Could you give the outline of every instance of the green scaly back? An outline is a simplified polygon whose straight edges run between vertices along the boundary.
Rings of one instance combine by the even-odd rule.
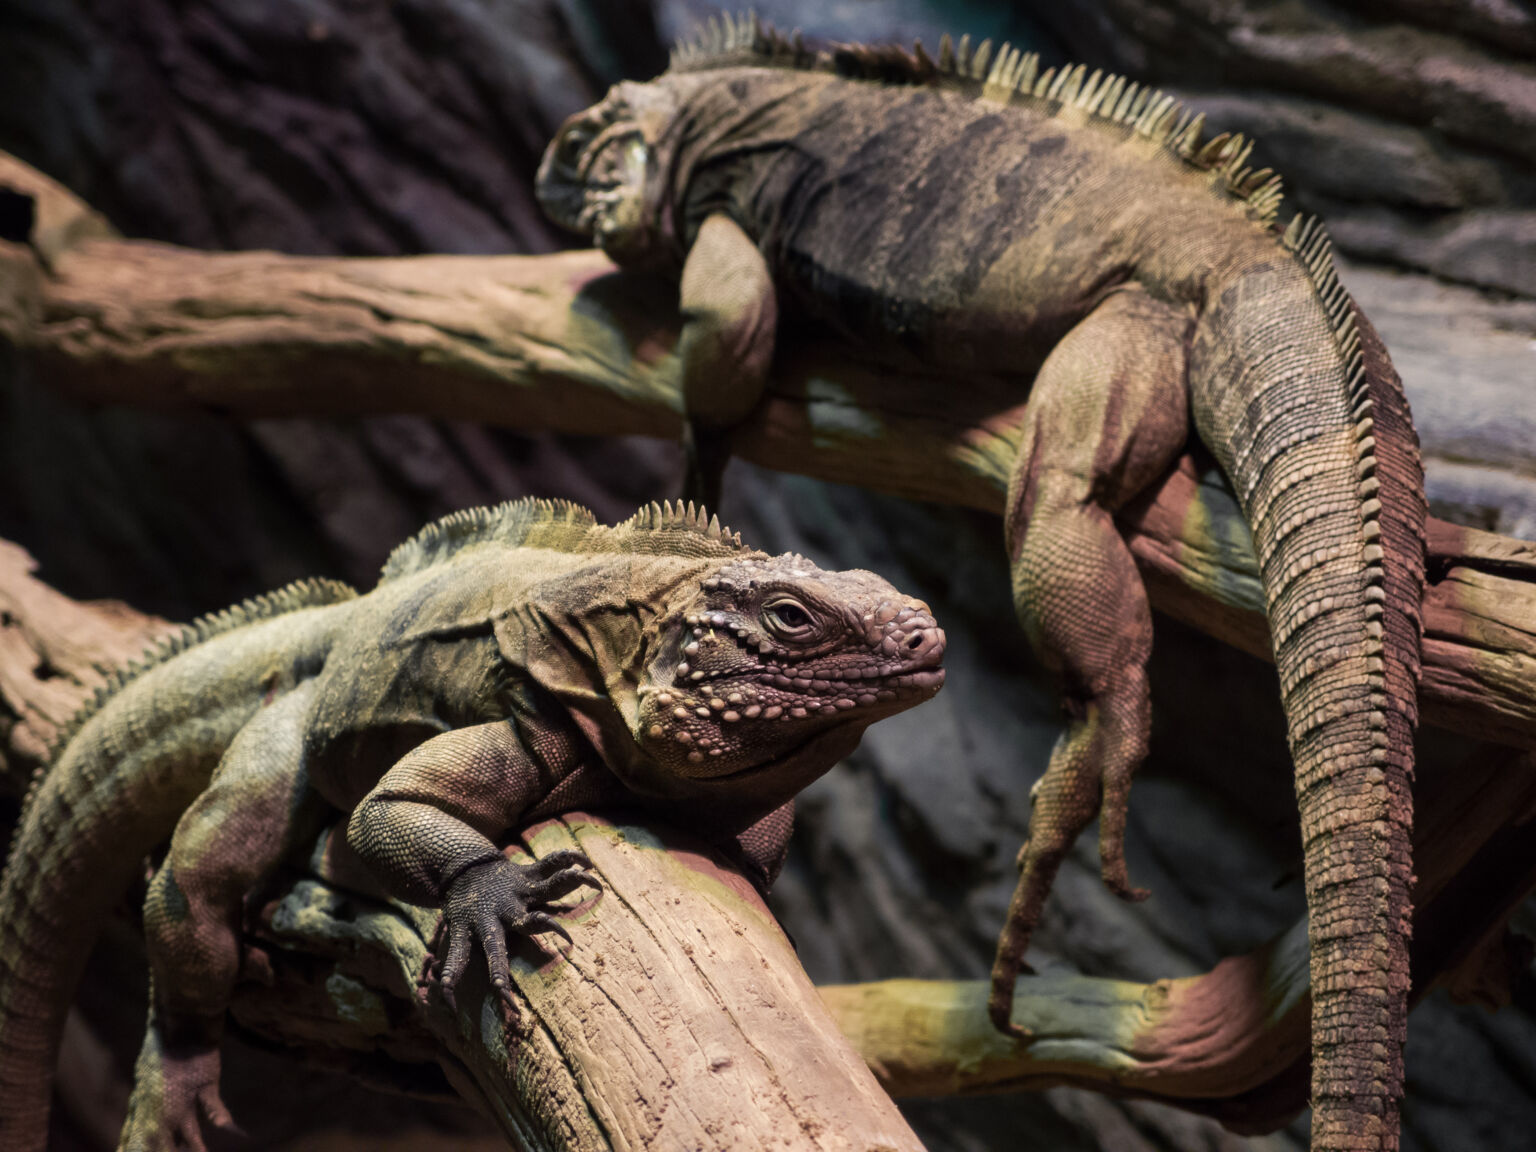
[[[218,612],[202,616],[148,648],[139,658],[107,672],[105,681],[52,736],[44,762],[34,771],[16,828],[22,828],[44,778],[72,739],[118,692],[147,671],[210,639],[253,622],[306,608],[329,605],[355,598],[359,594],[344,582],[322,578],[299,580],[272,592],[253,597]]]
[[[972,48],[970,36],[962,36],[957,45],[947,34],[941,38],[937,60],[917,41],[911,53],[896,45],[834,44],[820,50],[809,49],[798,32],[786,37],[751,13],[713,18],[693,36],[674,46],[668,71],[693,72],[735,67],[775,67],[829,73],[847,78],[886,84],[943,88],[998,104],[1045,103],[1049,116],[1078,111],[1090,122],[1139,134],[1163,146],[1173,158],[1211,175],[1216,186],[1237,201],[1256,222],[1272,227],[1282,201],[1281,178],[1268,168],[1254,170],[1246,165],[1254,143],[1240,134],[1223,133],[1202,141],[1204,115],[1191,112],[1173,97],[1113,73],[1079,64],[1041,70],[1039,55],[1004,44],[994,52],[991,39]]]

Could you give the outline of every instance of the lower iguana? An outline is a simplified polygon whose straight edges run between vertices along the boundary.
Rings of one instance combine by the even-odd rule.
[[[1037,788],[1021,873],[993,969],[992,1020],[1009,1031],[1014,985],[1057,867],[1079,833],[1098,815],[1102,877],[1116,893],[1134,898],[1122,852],[1128,787],[1149,746],[1151,610],[1114,512],[1158,480],[1184,451],[1192,429],[1221,463],[1253,533],[1288,727],[1303,834],[1311,952],[1314,1149],[1396,1149],[1409,976],[1411,787],[1424,563],[1422,475],[1410,413],[1382,343],[1337,279],[1324,229],[1299,217],[1281,230],[1279,177],[1247,167],[1252,144],[1228,134],[1202,139],[1203,118],[1130,81],[1079,66],[1041,71],[1035,55],[944,39],[938,53],[841,44],[816,52],[745,17],[723,20],[674,52],[669,70],[649,83],[623,83],[563,126],[540,166],[539,199],[555,220],[593,237],[620,266],[676,277],[683,321],[678,351],[684,400],[702,474],[761,396],[779,331],[831,331],[875,363],[1016,377],[1030,396],[1004,514],[1016,606],[1030,641],[1060,677],[1071,720]]]
[[[579,807],[638,804],[735,851],[764,887],[777,875],[790,829],[793,795],[855,747],[867,725],[931,697],[942,685],[944,636],[927,609],[868,571],[823,572],[800,556],[767,557],[692,508],[652,506],[613,528],[573,504],[524,501],[449,516],[397,549],[366,596],[334,582],[303,582],[200,622],[127,673],[82,713],[30,794],[0,886],[0,1151],[34,1152],[45,1144],[50,1084],[64,1016],[100,918],[143,870],[145,856],[171,837],[144,904],[153,1002],[123,1147],[202,1147],[200,1121],[229,1122],[218,1092],[218,1041],[238,966],[242,899],[296,846],[312,841],[331,810],[351,812],[346,838],[384,887],[403,901],[443,908],[440,983],[449,996],[479,943],[493,984],[510,995],[506,934],[562,930],[544,903],[592,880],[580,852],[557,852],[526,866],[508,862],[496,844],[528,821]]]

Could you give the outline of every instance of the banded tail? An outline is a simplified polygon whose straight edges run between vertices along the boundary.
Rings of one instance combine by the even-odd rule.
[[[1254,535],[1287,720],[1302,826],[1311,951],[1313,1150],[1396,1150],[1409,979],[1413,741],[1417,712],[1425,508],[1418,445],[1400,383],[1379,339],[1337,279],[1323,228],[1296,221],[1283,242],[1296,259],[1257,265],[1231,278],[1210,300],[1191,349],[1191,383],[1197,427],[1230,476]]]
[[[225,747],[262,702],[262,690],[241,691],[229,668],[272,666],[296,647],[288,631],[269,636],[253,626],[243,634],[251,650],[209,657],[203,642],[299,609],[339,603],[357,593],[334,581],[305,581],[199,621],[114,678],[61,735],[52,764],[33,782],[0,883],[0,1152],[39,1152],[46,1144],[51,1087],[64,1018],[100,923],[143,869],[145,857],[170,836],[181,813],[205,786]]]

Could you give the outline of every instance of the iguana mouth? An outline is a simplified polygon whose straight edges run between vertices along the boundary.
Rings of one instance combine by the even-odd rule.
[[[679,689],[719,697],[720,684],[740,685],[744,691],[775,689],[801,701],[826,700],[819,710],[865,708],[922,694],[932,695],[943,685],[945,674],[942,663],[946,645],[945,634],[926,611],[908,608],[870,615],[863,620],[867,649],[851,659],[842,651],[812,653],[797,661],[791,652],[774,653],[775,659],[713,669],[694,669],[686,659],[677,667]],[[694,626],[732,640],[744,655],[753,650],[743,637],[731,634],[707,616],[699,616]],[[797,706],[785,703],[784,711],[791,714]]]

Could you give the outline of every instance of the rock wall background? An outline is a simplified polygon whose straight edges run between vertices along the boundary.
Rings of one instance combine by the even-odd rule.
[[[205,247],[348,253],[548,251],[562,242],[531,203],[532,166],[555,125],[619,78],[658,71],[668,42],[709,10],[693,0],[278,0],[7,0],[0,4],[0,146],[67,183],[128,234]],[[1420,419],[1436,515],[1536,538],[1536,14],[1522,1],[1381,0],[1348,8],[1298,0],[1094,0],[1079,4],[866,0],[830,5],[773,0],[763,15],[832,38],[936,40],[942,30],[999,36],[1166,85],[1206,112],[1213,127],[1258,134],[1257,161],[1285,172],[1296,203],[1328,215],[1353,289],[1390,346]],[[231,420],[76,409],[0,355],[0,534],[29,548],[47,581],[77,597],[114,597],[179,620],[302,575],[325,573],[368,585],[388,548],[430,516],[523,493],[572,497],[613,519],[677,489],[681,463],[672,445],[532,436],[404,417],[359,421]],[[1059,729],[1054,700],[1013,621],[997,521],[733,466],[724,515],[760,546],[878,570],[929,598],[951,635],[950,683],[932,705],[873,729],[859,753],[805,796],[792,860],[774,900],[818,981],[984,975],[1028,822],[1027,796]],[[1128,849],[1135,880],[1155,891],[1145,905],[1121,905],[1101,889],[1091,836],[1062,870],[1034,961],[1141,979],[1195,972],[1274,933],[1301,913],[1297,831],[1272,670],[1168,621],[1158,621],[1153,757],[1134,789]],[[1536,1120],[1536,988],[1527,972],[1497,1016],[1434,996],[1411,1019],[1405,1149],[1524,1149]],[[910,1104],[909,1113],[932,1149],[1274,1150],[1305,1148],[1304,1119],[1271,1136],[1242,1138],[1174,1110],[1056,1089],[1038,1096]],[[247,1046],[226,1077],[231,1104],[262,1146],[319,1148],[487,1139],[463,1111],[387,1099]],[[74,1036],[61,1145],[107,1147],[142,1008],[131,933],[119,928],[99,959]]]

